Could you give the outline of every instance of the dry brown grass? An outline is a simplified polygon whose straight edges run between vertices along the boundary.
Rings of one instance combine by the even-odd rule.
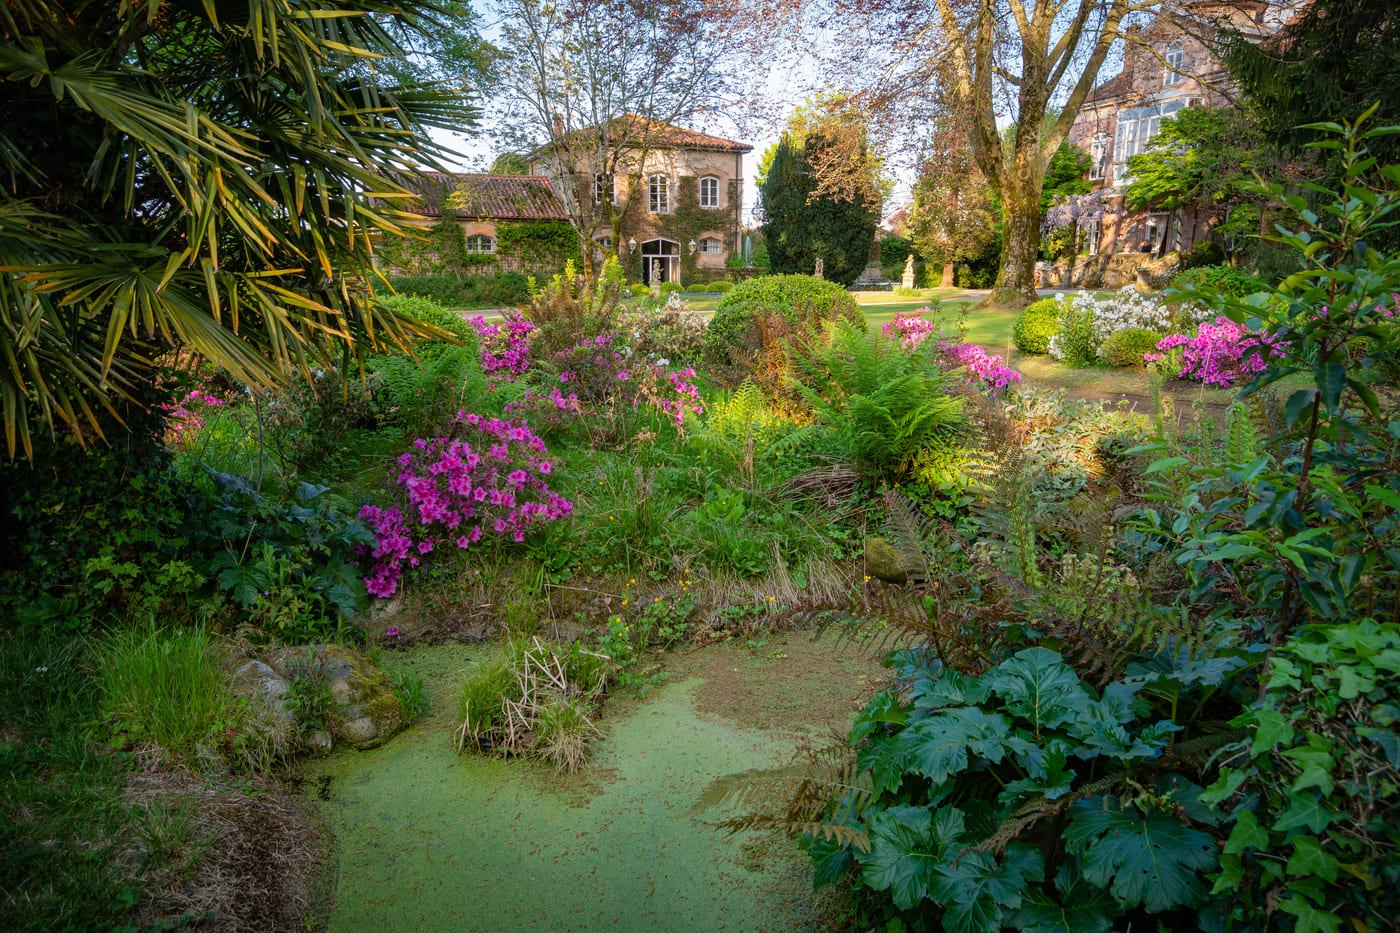
[[[324,929],[334,875],[331,836],[306,807],[276,779],[253,778],[242,786],[208,784],[194,777],[168,772],[135,775],[126,792],[129,805],[170,810],[184,814],[188,821],[188,857],[173,859],[151,878],[150,902],[142,909],[138,924],[142,929],[159,922],[191,923],[201,930],[253,933]],[[135,869],[152,855],[145,840],[133,840],[126,856]]]

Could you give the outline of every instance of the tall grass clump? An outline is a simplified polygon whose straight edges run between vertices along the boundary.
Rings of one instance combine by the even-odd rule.
[[[153,624],[120,629],[98,644],[95,653],[100,712],[115,734],[137,750],[192,767],[214,767],[237,761],[246,752],[244,731],[252,720],[246,699],[236,697],[218,659],[214,640],[199,627],[164,632]]]

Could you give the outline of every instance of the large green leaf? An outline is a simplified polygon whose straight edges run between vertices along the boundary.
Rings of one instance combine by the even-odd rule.
[[[1043,729],[1058,726],[1076,719],[1093,702],[1093,698],[1078,677],[1056,652],[1040,647],[1033,647],[1019,652],[984,675],[981,682],[1003,699],[1005,710],[1029,721],[1037,734]]]
[[[925,807],[895,806],[876,814],[870,824],[871,851],[855,855],[861,865],[865,884],[876,890],[888,890],[896,906],[906,910],[914,908],[926,899],[937,868],[951,850],[956,853],[964,827],[963,814],[953,807],[940,808],[935,814]]]
[[[1106,933],[1112,928],[1113,918],[1118,911],[1117,904],[1104,890],[1088,883],[1076,872],[1073,865],[1062,865],[1056,874],[1053,892],[1041,886],[1029,886],[1024,895],[1021,905],[1008,919],[1008,924],[1026,933]]]
[[[949,933],[994,933],[1003,927],[1004,911],[1018,909],[1030,882],[1040,882],[1044,876],[1043,857],[1039,851],[1027,845],[1015,843],[1008,846],[1000,859],[983,852],[965,852],[956,855],[953,860],[938,867],[929,887],[930,896],[944,908],[943,929]]]
[[[1219,851],[1212,837],[1183,823],[1173,814],[1153,808],[1143,812],[1125,807],[1112,796],[1078,801],[1072,809],[1071,821],[1065,832],[1066,849],[1079,855],[1085,880],[1108,890],[1124,908],[1144,907],[1152,913],[1199,903],[1206,890],[1202,874],[1215,868]]]
[[[938,711],[903,730],[897,739],[903,759],[911,770],[930,779],[936,786],[969,767],[969,755],[975,755],[993,762],[1000,762],[1006,754],[1006,741],[1011,731],[1007,718],[997,713],[988,714],[976,706]]]

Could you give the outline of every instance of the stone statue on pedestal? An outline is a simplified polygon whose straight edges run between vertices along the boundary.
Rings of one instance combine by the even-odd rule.
[[[819,257],[815,260],[814,276],[819,279],[824,278],[824,268],[823,259]]]
[[[910,289],[914,288],[915,273],[914,272],[914,256],[911,254],[907,257],[902,278],[902,287]]]
[[[661,268],[659,259],[653,259],[651,263],[650,286],[650,294],[652,298],[659,298],[661,293]]]

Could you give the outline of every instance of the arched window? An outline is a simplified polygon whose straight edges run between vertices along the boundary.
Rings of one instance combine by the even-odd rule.
[[[652,213],[671,213],[670,178],[663,174],[656,174],[649,177],[648,192],[648,210]]]
[[[719,239],[712,237],[705,237],[700,239],[698,245],[699,251],[702,255],[713,256],[719,256],[722,252],[722,244]]]
[[[496,249],[496,243],[494,238],[484,235],[474,235],[466,237],[465,248],[468,253],[494,253]]]
[[[699,180],[699,198],[700,206],[704,208],[716,208],[720,207],[719,194],[719,178],[712,176],[705,176]]]

